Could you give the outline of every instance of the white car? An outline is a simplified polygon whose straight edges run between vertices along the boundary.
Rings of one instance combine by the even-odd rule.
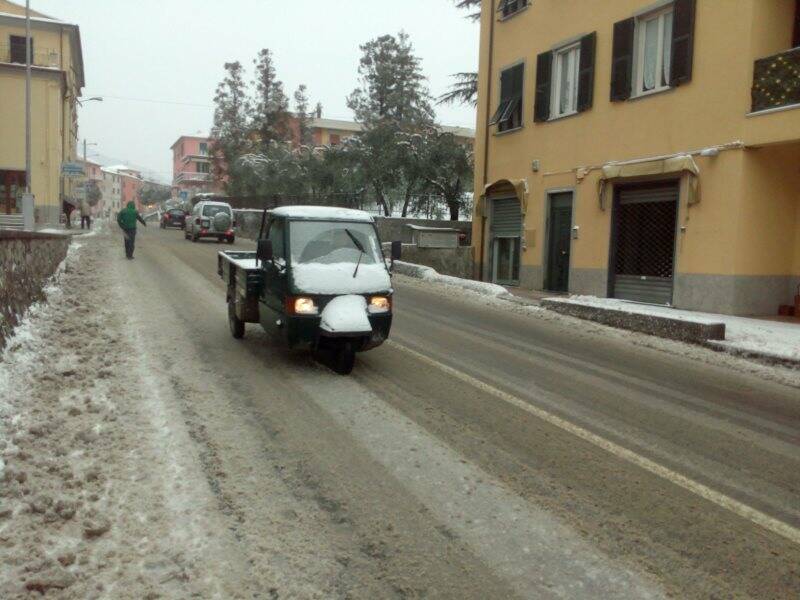
[[[216,201],[200,201],[195,206],[191,214],[186,217],[185,232],[185,239],[190,239],[195,242],[202,238],[215,238],[220,242],[226,240],[229,244],[233,244],[235,240],[234,217],[232,208],[228,203]]]

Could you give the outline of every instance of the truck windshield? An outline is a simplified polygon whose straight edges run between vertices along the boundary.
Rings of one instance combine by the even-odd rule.
[[[363,265],[380,263],[382,259],[378,241],[374,228],[371,224],[364,223],[310,221],[297,221],[291,223],[290,235],[291,243],[291,259],[294,264],[339,264],[343,263],[355,265],[360,260]],[[363,257],[355,239],[364,249]]]

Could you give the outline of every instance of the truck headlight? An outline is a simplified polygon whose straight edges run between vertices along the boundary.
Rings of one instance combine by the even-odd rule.
[[[391,309],[391,301],[389,297],[385,296],[372,296],[369,301],[368,311],[373,314],[388,313]]]
[[[299,297],[294,299],[293,304],[293,313],[301,315],[314,315],[318,314],[318,308],[313,299],[306,297]]]

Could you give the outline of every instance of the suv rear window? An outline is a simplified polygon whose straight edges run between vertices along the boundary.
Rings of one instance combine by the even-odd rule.
[[[170,215],[175,216],[182,216],[184,215],[184,211],[179,209],[171,209],[169,212]]]
[[[226,206],[214,205],[208,205],[203,207],[203,211],[202,215],[206,217],[212,217],[221,212],[230,215],[230,208]]]

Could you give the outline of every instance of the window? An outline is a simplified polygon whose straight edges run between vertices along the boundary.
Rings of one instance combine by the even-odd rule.
[[[577,112],[578,82],[580,55],[580,46],[576,44],[555,52],[553,57],[552,114],[551,118],[569,115]]]
[[[206,143],[202,143],[202,141],[199,145],[199,154],[204,156],[208,154],[208,144]]]
[[[635,94],[640,95],[664,90],[670,87],[670,77],[672,46],[673,10],[670,6],[668,9],[637,19],[636,30],[636,73]]]
[[[524,64],[520,64],[502,71],[500,80],[500,103],[495,113],[490,120],[489,125],[497,125],[500,132],[522,127],[522,120]]]
[[[692,79],[696,0],[675,0],[662,9],[615,23],[613,45],[611,85],[611,101],[623,101],[633,96],[643,96],[688,83]]]
[[[497,10],[502,16],[502,18],[507,18],[519,12],[528,5],[528,0],[501,0]]]
[[[26,50],[26,36],[20,36],[10,35],[10,63],[18,63],[25,64],[27,63]],[[31,37],[31,62],[33,63],[34,40]]]
[[[596,32],[581,37],[578,41],[572,41],[553,51],[543,53],[537,56],[536,91],[534,107],[534,122],[542,122],[582,112],[590,109],[593,103],[593,99],[596,44]]]
[[[198,162],[197,164],[196,162],[197,172],[200,173],[208,173],[210,172],[210,168],[209,163]]]
[[[364,223],[316,221],[295,221],[290,224],[290,240],[292,264],[344,264],[357,265],[379,264],[384,261],[373,224]],[[358,246],[364,250],[363,254]]]
[[[284,231],[284,222],[281,220],[274,220],[270,225],[267,234],[267,238],[272,241],[273,251],[273,257],[278,259],[285,260]]]
[[[208,204],[203,206],[202,212],[202,216],[207,217],[213,217],[218,214],[222,213],[231,216],[231,210],[229,206],[225,205],[214,205]]]

